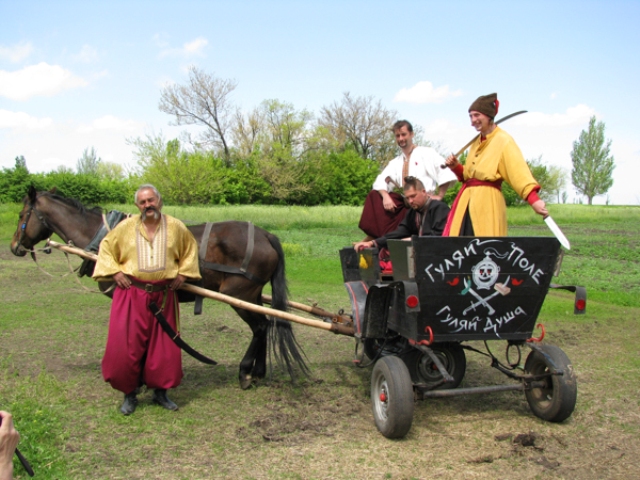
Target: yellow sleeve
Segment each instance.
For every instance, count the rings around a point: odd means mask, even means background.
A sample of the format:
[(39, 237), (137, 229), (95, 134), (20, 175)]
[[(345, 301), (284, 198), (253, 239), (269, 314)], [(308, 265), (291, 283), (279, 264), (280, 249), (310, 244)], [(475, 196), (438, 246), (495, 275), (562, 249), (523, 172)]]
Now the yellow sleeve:
[(97, 281), (110, 281), (112, 276), (121, 271), (121, 266), (118, 260), (120, 256), (119, 254), (118, 237), (114, 234), (115, 229), (106, 235), (99, 245), (98, 258), (92, 278)]
[(201, 278), (199, 267), (198, 252), (198, 245), (192, 233), (182, 224), (181, 247), (182, 251), (179, 260), (178, 273), (188, 278), (196, 280)]
[(512, 139), (504, 145), (501, 159), (498, 166), (498, 171), (500, 175), (513, 189), (521, 198), (526, 199), (533, 189), (539, 186), (532, 174), (517, 144)]

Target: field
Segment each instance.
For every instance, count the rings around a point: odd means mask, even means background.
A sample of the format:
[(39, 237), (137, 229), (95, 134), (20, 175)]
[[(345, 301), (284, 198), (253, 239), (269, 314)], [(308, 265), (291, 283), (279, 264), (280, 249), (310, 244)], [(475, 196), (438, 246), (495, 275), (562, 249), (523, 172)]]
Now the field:
[[(142, 393), (137, 411), (128, 418), (117, 412), (123, 397), (101, 379), (100, 365), (107, 334), (109, 300), (93, 291), (93, 282), (73, 276), (63, 253), (38, 254), (39, 270), (29, 257), (17, 258), (8, 249), (17, 221), (18, 205), (0, 205), (0, 409), (11, 410), (22, 437), (19, 447), (41, 479), (351, 479), (564, 478), (568, 479), (635, 478), (640, 470), (640, 259), (640, 208), (552, 205), (552, 215), (572, 243), (556, 283), (586, 285), (589, 296), (586, 315), (573, 316), (573, 294), (553, 291), (548, 294), (539, 319), (547, 328), (546, 342), (561, 347), (571, 359), (578, 378), (578, 402), (573, 416), (561, 424), (545, 423), (532, 414), (521, 391), (417, 402), (411, 431), (403, 440), (389, 441), (374, 426), (369, 399), (370, 368), (358, 368), (353, 364), (355, 340), (298, 325), (293, 327), (310, 364), (313, 375), (294, 384), (276, 368), (270, 381), (243, 392), (238, 386), (237, 367), (250, 339), (248, 328), (228, 306), (206, 300), (203, 315), (194, 317), (190, 303), (182, 306), (182, 338), (220, 363), (210, 368), (183, 354), (184, 381), (170, 396), (181, 408), (173, 413), (151, 404), (151, 392)], [(342, 281), (337, 251), (362, 237), (356, 227), (360, 209), (348, 207), (245, 207), (191, 208), (165, 207), (165, 211), (189, 223), (230, 219), (250, 220), (280, 236), (285, 248), (291, 299), (334, 311), (351, 308)], [(504, 376), (490, 368), (485, 357), (469, 354), (463, 387), (505, 382)], [(551, 235), (544, 224), (526, 208), (509, 210), (510, 234), (521, 236)], [(15, 478), (29, 478), (17, 462)], [(492, 347), (499, 357), (505, 345), (495, 342)], [(79, 264), (78, 258), (69, 258), (73, 267)], [(110, 206), (131, 211), (132, 206)]]

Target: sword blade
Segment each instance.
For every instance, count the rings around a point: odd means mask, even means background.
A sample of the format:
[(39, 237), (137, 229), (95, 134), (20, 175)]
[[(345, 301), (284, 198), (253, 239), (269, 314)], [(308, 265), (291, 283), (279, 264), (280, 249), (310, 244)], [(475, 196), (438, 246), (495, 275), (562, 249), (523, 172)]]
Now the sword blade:
[(551, 216), (545, 216), (544, 220), (548, 227), (561, 244), (564, 247), (568, 250), (570, 250), (570, 245), (569, 241), (566, 236), (565, 236)]

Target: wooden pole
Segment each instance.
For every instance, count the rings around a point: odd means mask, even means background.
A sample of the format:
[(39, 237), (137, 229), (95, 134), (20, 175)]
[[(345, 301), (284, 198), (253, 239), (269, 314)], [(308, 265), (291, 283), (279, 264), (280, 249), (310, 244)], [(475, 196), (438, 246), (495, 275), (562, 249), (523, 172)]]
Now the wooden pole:
[[(223, 302), (235, 307), (279, 318), (312, 327), (329, 331), (339, 334), (350, 336), (354, 336), (354, 331), (353, 327), (340, 324), (340, 323), (331, 323), (310, 319), (279, 310), (265, 307), (248, 302), (217, 292), (193, 285), (184, 283), (181, 289), (204, 297)], [(79, 248), (59, 243), (54, 241), (50, 241), (49, 245), (60, 250), (93, 260), (97, 260), (97, 255)], [(311, 309), (312, 307), (304, 306)]]

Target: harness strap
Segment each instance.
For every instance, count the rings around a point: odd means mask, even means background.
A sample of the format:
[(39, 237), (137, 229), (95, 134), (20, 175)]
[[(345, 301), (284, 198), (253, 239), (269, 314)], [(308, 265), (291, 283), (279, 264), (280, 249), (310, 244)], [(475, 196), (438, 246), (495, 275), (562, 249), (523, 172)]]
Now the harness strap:
[(209, 262), (204, 262), (200, 261), (201, 268), (233, 274), (239, 274), (244, 276), (248, 279), (256, 283), (263, 285), (268, 282), (246, 271), (245, 272), (241, 271), (239, 267), (225, 265)]
[(206, 222), (205, 229), (201, 241), (199, 252), (199, 257), (201, 260), (205, 260), (209, 242), (210, 234), (213, 225), (214, 224), (210, 222)]
[(251, 260), (254, 248), (254, 244), (255, 230), (254, 224), (248, 221), (248, 233), (247, 244), (245, 253), (245, 257), (241, 266), (240, 269), (243, 273), (246, 273), (247, 268)]

